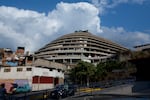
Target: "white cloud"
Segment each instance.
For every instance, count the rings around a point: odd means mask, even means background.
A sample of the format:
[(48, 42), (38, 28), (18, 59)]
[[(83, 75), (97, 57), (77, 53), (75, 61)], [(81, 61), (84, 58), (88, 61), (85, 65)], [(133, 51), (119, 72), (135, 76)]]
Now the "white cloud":
[(100, 19), (98, 15), (99, 15), (99, 12), (97, 8), (96, 8), (92, 5), (88, 3), (82, 3), (84, 2), (76, 3), (71, 3), (73, 4), (65, 3), (62, 2), (58, 4), (56, 10), (53, 10), (53, 11), (49, 13), (48, 17), (51, 19), (57, 20), (61, 26), (61, 31), (66, 32), (71, 32), (77, 30), (86, 30), (88, 29), (93, 32), (97, 32), (98, 30), (98, 32), (102, 31), (100, 29)]
[(104, 31), (100, 34), (97, 35), (99, 35), (106, 38), (116, 42), (117, 43), (121, 44), (122, 45), (131, 49), (133, 49), (134, 46), (144, 44), (150, 43), (150, 35), (149, 33), (139, 32), (130, 32), (126, 31), (123, 27), (116, 27), (118, 28), (113, 27), (109, 28), (110, 27), (104, 27), (103, 25), (102, 30)]
[(101, 14), (105, 12), (106, 9), (113, 8), (121, 4), (124, 4), (128, 3), (129, 5), (129, 3), (136, 4), (140, 4), (140, 5), (149, 0), (91, 0), (92, 3), (98, 8), (99, 8), (99, 10)]
[(76, 30), (88, 30), (94, 33), (102, 31), (100, 29), (100, 22), (99, 13), (98, 9), (91, 4), (82, 2), (78, 3), (71, 3), (73, 4), (65, 3), (62, 2), (58, 4), (57, 5), (56, 9), (55, 9), (47, 15), (43, 13), (39, 13), (35, 11), (19, 9), (14, 7), (10, 7), (2, 6), (0, 8), (0, 46), (5, 47), (9, 46), (14, 49), (18, 46), (25, 46), (26, 50), (36, 51), (34, 50), (36, 50), (45, 44), (55, 39), (58, 35), (62, 35), (66, 33), (72, 32)]
[[(100, 22), (99, 11), (96, 7), (91, 4), (82, 2), (78, 3), (66, 3), (60, 2), (62, 3), (57, 4), (56, 9), (50, 12), (46, 15), (43, 13), (39, 13), (35, 11), (19, 9), (18, 8), (1, 6), (0, 9), (0, 47), (6, 47), (16, 49), (17, 46), (24, 46), (27, 50), (34, 51), (48, 43), (53, 40), (57, 38), (58, 36), (72, 32), (76, 30), (87, 30), (87, 29), (92, 33), (94, 33), (100, 36), (111, 40), (123, 45), (127, 47), (133, 47), (133, 46), (150, 42), (150, 35), (146, 33), (138, 32), (127, 32), (124, 28), (120, 27), (115, 28), (115, 27), (110, 28), (108, 27), (100, 26)], [(105, 2), (103, 2), (104, 4), (105, 6)]]
[[(40, 46), (40, 41), (38, 44), (38, 40), (39, 41), (42, 37), (39, 36), (44, 36), (48, 34), (44, 32), (46, 31), (44, 30), (49, 30), (43, 25), (48, 26), (47, 19), (44, 14), (41, 14), (34, 11), (24, 10), (11, 7), (9, 7), (1, 6), (0, 9), (0, 35), (1, 35), (0, 39), (2, 40), (4, 38), (6, 39), (1, 42), (0, 45), (2, 45), (6, 48), (9, 43), (13, 49), (17, 47), (18, 46), (24, 46), (28, 49), (26, 50), (34, 50), (38, 45), (39, 44)], [(51, 35), (50, 33), (49, 35)], [(8, 44), (6, 44), (7, 42)]]

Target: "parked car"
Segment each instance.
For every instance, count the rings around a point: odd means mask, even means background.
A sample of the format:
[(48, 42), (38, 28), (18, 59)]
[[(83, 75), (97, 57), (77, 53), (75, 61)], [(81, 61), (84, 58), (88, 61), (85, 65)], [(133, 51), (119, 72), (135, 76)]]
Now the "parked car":
[(22, 86), (19, 86), (15, 89), (14, 89), (13, 93), (17, 93), (30, 92), (31, 90), (30, 86), (27, 84), (26, 84)]
[(53, 91), (51, 91), (50, 95), (52, 98), (61, 99), (59, 98), (64, 98), (68, 96), (71, 96), (75, 94), (75, 90), (74, 90), (73, 86), (69, 85), (59, 85), (55, 87)]

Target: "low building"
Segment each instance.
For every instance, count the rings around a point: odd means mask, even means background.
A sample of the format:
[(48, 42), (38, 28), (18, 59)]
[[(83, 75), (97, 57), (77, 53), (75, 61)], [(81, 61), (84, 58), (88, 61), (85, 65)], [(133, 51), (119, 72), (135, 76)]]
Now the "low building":
[(0, 67), (0, 83), (4, 83), (6, 84), (7, 92), (10, 92), (10, 88), (12, 83), (14, 84), (23, 85), (29, 85), (32, 91), (36, 91), (41, 90), (55, 88), (53, 87), (57, 84), (63, 84), (64, 82), (64, 75), (65, 65), (56, 63), (52, 63), (49, 61), (41, 59), (36, 59), (33, 65), (34, 66), (26, 66), (6, 67)]
[(0, 48), (0, 65), (5, 66), (29, 66), (33, 65), (34, 59), (33, 55), (28, 52), (25, 54), (24, 51), (25, 53), (25, 48), (23, 47), (18, 47), (16, 51), (15, 52), (8, 48)]
[(134, 47), (136, 51), (150, 51), (150, 44), (146, 44), (142, 45), (139, 45)]

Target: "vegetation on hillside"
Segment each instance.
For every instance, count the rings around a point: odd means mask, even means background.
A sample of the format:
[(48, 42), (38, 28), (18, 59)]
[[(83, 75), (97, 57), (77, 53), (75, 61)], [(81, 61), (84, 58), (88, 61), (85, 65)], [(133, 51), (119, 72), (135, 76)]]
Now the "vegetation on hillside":
[(73, 82), (77, 84), (87, 84), (87, 86), (88, 86), (90, 82), (96, 82), (106, 80), (115, 80), (120, 79), (127, 78), (131, 75), (130, 74), (135, 72), (136, 70), (134, 66), (128, 62), (111, 61), (103, 62), (100, 63), (96, 65), (96, 66), (90, 63), (82, 61), (81, 61), (75, 66), (77, 67), (72, 68), (70, 71), (70, 78), (72, 81)]
[(131, 59), (135, 59), (144, 58), (150, 57), (150, 50), (146, 50), (148, 51), (135, 51), (131, 53)]

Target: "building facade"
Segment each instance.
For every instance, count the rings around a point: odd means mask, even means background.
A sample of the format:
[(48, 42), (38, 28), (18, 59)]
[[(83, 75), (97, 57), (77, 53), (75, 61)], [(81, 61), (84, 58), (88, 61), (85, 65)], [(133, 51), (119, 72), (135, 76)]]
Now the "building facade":
[(0, 48), (0, 65), (3, 66), (19, 66), (32, 65), (32, 63), (34, 60), (34, 59), (33, 55), (28, 53), (29, 54), (25, 54), (25, 48), (23, 47), (18, 47), (16, 51), (12, 51), (11, 49), (7, 48)]
[(150, 51), (150, 44), (146, 44), (142, 45), (139, 45), (134, 47), (136, 51)]
[(0, 70), (0, 84), (3, 83), (5, 83), (6, 88), (8, 93), (11, 92), (10, 89), (12, 87), (11, 84), (17, 84), (19, 86), (29, 85), (32, 91), (36, 91), (48, 89), (55, 88), (53, 87), (57, 84), (63, 84), (64, 76), (64, 71), (59, 69), (50, 68), (46, 68), (38, 66), (24, 66), (26, 67), (20, 66), (16, 66), (18, 67), (1, 67)]
[(35, 53), (35, 57), (38, 58), (43, 58), (53, 62), (57, 62), (67, 64), (67, 66), (73, 66), (78, 63), (77, 62), (81, 60), (93, 63), (94, 64), (105, 61), (109, 59), (113, 59), (116, 55), (117, 53), (127, 51), (128, 49), (123, 47), (118, 44), (112, 42), (103, 38), (96, 36), (92, 34), (87, 31), (76, 31), (73, 33), (67, 34), (58, 38), (55, 40), (46, 45), (37, 51)]
[(37, 91), (41, 90), (54, 88), (55, 85), (64, 83), (64, 74), (66, 67), (66, 65), (49, 61), (44, 59), (34, 59), (34, 56), (28, 53), (26, 54), (24, 54), (24, 47), (18, 47), (18, 48), (15, 53), (10, 49), (8, 49), (4, 48), (0, 49), (0, 84), (2, 83), (6, 84), (5, 85), (8, 93), (12, 93), (11, 88), (13, 88), (13, 85), (11, 84), (16, 84), (19, 86), (24, 87), (29, 86), (32, 91)]

